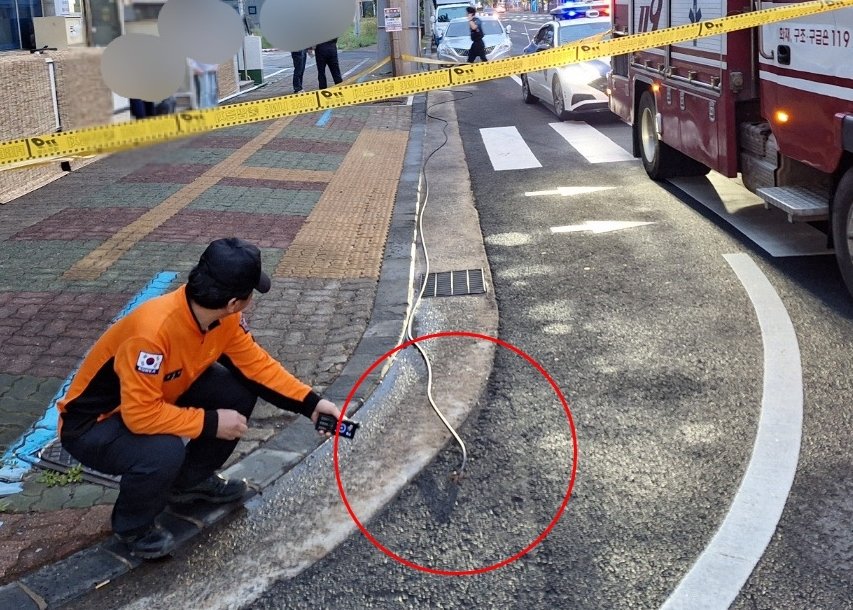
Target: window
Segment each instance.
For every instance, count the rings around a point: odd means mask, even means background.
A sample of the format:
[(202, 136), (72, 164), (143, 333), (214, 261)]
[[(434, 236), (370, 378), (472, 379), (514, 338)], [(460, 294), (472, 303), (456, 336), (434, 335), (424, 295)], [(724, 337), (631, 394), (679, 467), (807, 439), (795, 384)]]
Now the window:
[(437, 11), (437, 22), (449, 22), (453, 19), (467, 16), (467, 7), (463, 6), (457, 6), (455, 7), (439, 7)]
[(42, 16), (42, 9), (40, 0), (0, 0), (0, 50), (35, 49), (33, 18)]
[[(446, 32), (445, 37), (459, 37), (470, 36), (471, 29), (467, 20), (465, 21), (451, 23)], [(499, 22), (495, 20), (481, 20), (483, 35), (503, 34), (503, 30)]]
[(503, 29), (498, 21), (494, 20), (482, 20), (482, 28), (484, 35), (503, 34)]
[(552, 26), (546, 26), (541, 28), (534, 39), (534, 43), (538, 46), (544, 45), (553, 46), (554, 34)]
[(609, 22), (595, 22), (593, 23), (579, 23), (568, 26), (564, 26), (560, 28), (560, 44), (563, 45), (602, 33), (607, 32), (611, 27)]
[(469, 36), (471, 31), (467, 21), (463, 22), (455, 22), (449, 25), (444, 36), (449, 37), (454, 37)]

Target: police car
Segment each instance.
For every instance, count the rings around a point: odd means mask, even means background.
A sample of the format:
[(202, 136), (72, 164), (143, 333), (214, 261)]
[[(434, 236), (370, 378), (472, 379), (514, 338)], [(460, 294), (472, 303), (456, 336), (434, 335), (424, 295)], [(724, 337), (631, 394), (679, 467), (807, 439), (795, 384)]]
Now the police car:
[(549, 11), (554, 20), (565, 20), (591, 18), (609, 16), (610, 12), (610, 6), (609, 2), (604, 2), (592, 0), (588, 1), (580, 1), (566, 2)]
[[(610, 70), (610, 57), (604, 57), (555, 68), (549, 68), (521, 75), (523, 101), (530, 105), (540, 100), (553, 107), (555, 114), (562, 120), (573, 118), (577, 115), (596, 113), (610, 113), (607, 89), (607, 75)], [(550, 21), (541, 26), (531, 42), (524, 48), (523, 53), (533, 53), (576, 42), (583, 39), (607, 36), (611, 27), (610, 18), (605, 16), (588, 17), (594, 9), (589, 9), (586, 14), (568, 19)]]

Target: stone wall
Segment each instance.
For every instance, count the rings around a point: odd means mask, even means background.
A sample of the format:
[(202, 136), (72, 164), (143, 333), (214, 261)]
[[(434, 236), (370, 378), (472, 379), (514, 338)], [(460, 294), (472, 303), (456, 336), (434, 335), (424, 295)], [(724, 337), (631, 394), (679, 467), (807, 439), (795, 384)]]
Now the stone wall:
[[(100, 61), (102, 49), (88, 48), (76, 48), (42, 54), (31, 54), (27, 52), (0, 52), (0, 109), (0, 139), (7, 140), (52, 134), (57, 131), (57, 122), (66, 130), (110, 122), (113, 114), (112, 93), (100, 78)], [(64, 173), (58, 160), (39, 165), (0, 171), (0, 204), (5, 203), (61, 177)], [(55, 109), (51, 85), (51, 79), (55, 82), (57, 103)], [(72, 169), (91, 161), (71, 161)], [(47, 60), (53, 60), (54, 74), (52, 78)]]
[(56, 69), (57, 94), (59, 105), (59, 112), (62, 131), (111, 122), (114, 109), (112, 93), (103, 81), (100, 71), (100, 62), (103, 49), (95, 48), (83, 48), (53, 53)]
[(230, 61), (219, 65), (218, 84), (220, 99), (236, 94), (239, 90), (239, 85), (236, 61)]

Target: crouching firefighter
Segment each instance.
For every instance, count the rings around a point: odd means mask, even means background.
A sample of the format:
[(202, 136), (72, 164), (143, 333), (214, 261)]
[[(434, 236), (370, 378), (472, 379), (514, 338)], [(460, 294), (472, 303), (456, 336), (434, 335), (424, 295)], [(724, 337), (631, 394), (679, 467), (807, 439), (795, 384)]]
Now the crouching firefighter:
[(216, 474), (247, 430), (247, 422), (259, 396), (280, 408), (299, 413), (316, 422), (321, 413), (340, 418), (339, 409), (295, 377), (254, 341), (241, 313), (251, 302), (254, 290), (265, 294), (271, 287), (270, 277), (262, 271), (259, 248), (234, 237), (211, 242), (189, 275), (188, 282), (172, 292), (147, 301), (113, 324), (94, 344), (58, 405), (60, 438), (64, 448), (83, 465), (104, 473), (121, 476), (119, 493), (110, 519), (114, 534), (136, 557), (159, 558), (171, 552), (176, 544), (171, 533), (156, 522), (168, 503), (203, 501), (221, 504), (240, 500), (248, 488), (243, 480), (228, 480)]

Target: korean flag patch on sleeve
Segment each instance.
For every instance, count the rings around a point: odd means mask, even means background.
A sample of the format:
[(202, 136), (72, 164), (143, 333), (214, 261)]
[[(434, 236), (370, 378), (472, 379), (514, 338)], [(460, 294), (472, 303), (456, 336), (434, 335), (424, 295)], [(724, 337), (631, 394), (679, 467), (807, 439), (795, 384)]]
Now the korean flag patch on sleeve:
[(159, 373), (164, 356), (161, 354), (154, 354), (142, 351), (139, 354), (136, 365), (137, 371), (146, 374), (154, 375)]

